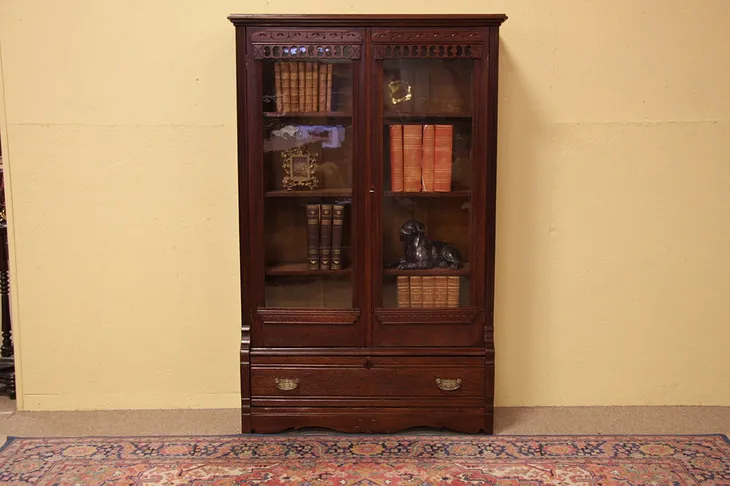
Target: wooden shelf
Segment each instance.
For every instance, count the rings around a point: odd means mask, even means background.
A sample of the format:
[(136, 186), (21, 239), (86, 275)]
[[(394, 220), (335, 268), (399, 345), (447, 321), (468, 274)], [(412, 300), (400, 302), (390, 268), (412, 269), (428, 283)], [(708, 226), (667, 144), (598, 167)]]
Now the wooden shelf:
[(281, 112), (264, 112), (263, 114), (264, 118), (351, 118), (351, 114), (344, 112), (329, 111), (329, 112)]
[(345, 188), (339, 188), (337, 189), (303, 190), (302, 189), (294, 190), (277, 190), (265, 192), (265, 197), (270, 198), (305, 198), (328, 197), (352, 197), (352, 190)]
[(440, 198), (444, 197), (459, 198), (471, 198), (471, 190), (457, 190), (459, 191), (439, 192), (402, 192), (386, 191), (384, 196), (391, 197), (409, 197), (432, 198)]
[(267, 276), (346, 276), (351, 274), (351, 268), (346, 268), (339, 270), (308, 270), (308, 263), (286, 263), (268, 267), (264, 270)]
[(440, 268), (416, 270), (401, 270), (393, 268), (387, 268), (383, 270), (384, 275), (407, 276), (453, 276), (470, 275), (470, 263), (465, 263), (463, 268), (455, 270)]
[(469, 119), (472, 117), (471, 113), (440, 113), (418, 112), (406, 112), (402, 113), (384, 113), (383, 117), (386, 122), (392, 122), (395, 120), (419, 120), (436, 118), (437, 119)]

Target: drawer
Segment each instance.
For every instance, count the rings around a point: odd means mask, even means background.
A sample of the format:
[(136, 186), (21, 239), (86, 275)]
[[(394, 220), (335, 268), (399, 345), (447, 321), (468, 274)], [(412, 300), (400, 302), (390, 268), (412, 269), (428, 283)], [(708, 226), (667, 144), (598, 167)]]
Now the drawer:
[(381, 397), (386, 398), (409, 397), (485, 397), (485, 359), (478, 357), (368, 357), (262, 357), (252, 358), (251, 367), (251, 388), (252, 398), (267, 397)]

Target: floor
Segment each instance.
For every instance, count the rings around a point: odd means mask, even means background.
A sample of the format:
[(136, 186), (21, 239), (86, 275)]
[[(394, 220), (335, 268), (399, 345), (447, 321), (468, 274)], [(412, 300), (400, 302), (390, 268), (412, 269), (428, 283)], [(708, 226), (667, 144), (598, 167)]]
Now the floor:
[[(711, 434), (720, 433), (730, 436), (730, 407), (528, 407), (522, 408), (498, 408), (495, 412), (495, 433), (506, 435), (563, 434)], [(0, 396), (0, 443), (4, 442), (6, 436), (107, 436), (130, 435), (197, 435), (240, 434), (240, 411), (234, 409), (212, 410), (85, 411), (71, 412), (16, 412), (14, 402)], [(440, 431), (418, 430), (409, 433), (432, 433)], [(307, 431), (313, 433), (332, 433), (323, 429)]]

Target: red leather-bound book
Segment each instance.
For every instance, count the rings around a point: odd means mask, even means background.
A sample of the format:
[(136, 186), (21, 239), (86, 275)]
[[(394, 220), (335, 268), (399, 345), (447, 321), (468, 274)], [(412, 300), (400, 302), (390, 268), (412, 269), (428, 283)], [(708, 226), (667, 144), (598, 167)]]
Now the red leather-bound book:
[(404, 192), (420, 192), (422, 183), (421, 176), (422, 140), (422, 125), (403, 125), (403, 142)]
[(435, 141), (434, 145), (435, 149), (434, 178), (434, 191), (441, 192), (447, 192), (451, 191), (453, 144), (453, 125), (435, 125)]
[(423, 130), (422, 157), (422, 190), (428, 192), (434, 192), (434, 177), (435, 155), (435, 129), (434, 125), (424, 125)]
[(390, 125), (390, 156), (391, 178), (391, 190), (394, 192), (403, 192), (404, 188), (404, 170), (403, 163), (404, 159), (403, 150), (403, 125)]

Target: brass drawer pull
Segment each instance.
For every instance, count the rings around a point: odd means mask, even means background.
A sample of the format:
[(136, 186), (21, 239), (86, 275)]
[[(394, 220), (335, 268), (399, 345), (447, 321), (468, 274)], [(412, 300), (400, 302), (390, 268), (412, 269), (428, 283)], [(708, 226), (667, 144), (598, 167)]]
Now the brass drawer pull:
[(294, 390), (299, 387), (300, 379), (298, 378), (275, 378), (276, 387), (280, 390), (285, 391), (290, 391)]
[(436, 378), (436, 383), (438, 387), (442, 390), (447, 391), (452, 391), (456, 390), (461, 387), (462, 379), (450, 379)]

